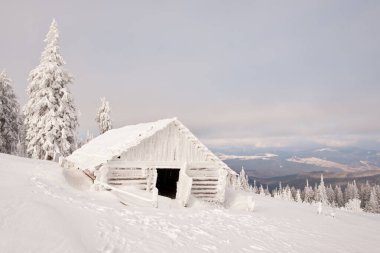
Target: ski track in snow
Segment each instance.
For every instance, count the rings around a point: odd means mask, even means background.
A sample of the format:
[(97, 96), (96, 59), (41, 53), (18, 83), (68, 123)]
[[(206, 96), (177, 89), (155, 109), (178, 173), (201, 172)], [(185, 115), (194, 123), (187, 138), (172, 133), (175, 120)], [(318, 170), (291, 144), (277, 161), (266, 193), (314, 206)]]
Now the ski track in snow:
[(335, 209), (335, 219), (329, 215), (330, 210), (326, 209), (323, 215), (317, 215), (315, 206), (288, 202), (255, 195), (256, 209), (253, 213), (245, 211), (243, 202), (237, 198), (229, 204), (230, 209), (214, 206), (207, 208), (202, 205), (189, 208), (180, 208), (160, 202), (159, 208), (125, 206), (120, 204), (116, 197), (110, 192), (99, 192), (78, 190), (68, 185), (59, 167), (53, 163), (29, 160), (0, 155), (0, 171), (3, 175), (0, 186), (0, 248), (0, 252), (102, 252), (110, 253), (133, 252), (303, 252), (364, 252), (376, 252), (380, 245), (379, 229), (380, 225), (380, 215), (357, 214)]

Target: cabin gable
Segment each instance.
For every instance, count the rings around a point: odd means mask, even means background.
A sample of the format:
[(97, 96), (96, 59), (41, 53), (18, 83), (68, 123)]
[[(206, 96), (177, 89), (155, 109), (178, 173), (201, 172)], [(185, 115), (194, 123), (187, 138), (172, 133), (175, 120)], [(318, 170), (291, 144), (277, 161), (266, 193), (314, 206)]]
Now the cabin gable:
[(171, 162), (178, 162), (179, 164), (195, 162), (214, 162), (208, 153), (200, 146), (199, 141), (192, 139), (184, 133), (185, 129), (182, 129), (178, 122), (172, 122), (163, 129), (157, 132), (153, 135), (141, 141), (137, 146), (129, 148), (126, 152), (123, 152), (117, 160), (134, 161), (140, 161)]

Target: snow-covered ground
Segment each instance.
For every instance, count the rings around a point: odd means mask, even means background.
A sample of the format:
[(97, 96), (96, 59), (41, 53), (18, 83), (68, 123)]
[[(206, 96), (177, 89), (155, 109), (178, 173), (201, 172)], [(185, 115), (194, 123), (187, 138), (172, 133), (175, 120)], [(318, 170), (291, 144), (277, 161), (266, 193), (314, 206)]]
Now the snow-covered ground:
[(380, 215), (352, 213), (334, 209), (335, 217), (331, 215), (331, 210), (324, 210), (323, 215), (317, 215), (317, 210), (315, 206), (301, 204), (255, 195), (255, 212), (246, 212), (247, 193), (236, 194), (232, 192), (228, 192), (226, 205), (230, 208), (210, 206), (194, 201), (191, 208), (181, 208), (172, 200), (160, 198), (158, 208), (126, 206), (121, 204), (112, 192), (96, 192), (88, 189), (90, 183), (79, 173), (64, 171), (55, 163), (21, 158), (0, 154), (0, 252), (183, 252), (361, 252), (379, 252), (380, 244)]

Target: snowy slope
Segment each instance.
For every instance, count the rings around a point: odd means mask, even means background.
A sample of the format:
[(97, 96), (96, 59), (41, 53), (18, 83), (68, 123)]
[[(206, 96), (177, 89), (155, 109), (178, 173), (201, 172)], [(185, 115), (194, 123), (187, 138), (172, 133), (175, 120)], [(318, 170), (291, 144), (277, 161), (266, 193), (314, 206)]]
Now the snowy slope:
[(0, 154), (0, 252), (357, 252), (378, 252), (380, 245), (380, 215), (351, 213), (344, 211), (335, 211), (335, 218), (330, 215), (331, 210), (324, 210), (324, 215), (317, 215), (315, 206), (299, 204), (255, 195), (256, 208), (253, 213), (245, 211), (247, 195), (228, 192), (228, 209), (217, 207), (208, 207), (196, 201), (191, 208), (181, 208), (172, 200), (161, 198), (159, 208), (123, 206), (111, 192), (96, 192), (88, 190), (89, 182), (79, 174), (62, 170), (56, 163), (26, 159)]

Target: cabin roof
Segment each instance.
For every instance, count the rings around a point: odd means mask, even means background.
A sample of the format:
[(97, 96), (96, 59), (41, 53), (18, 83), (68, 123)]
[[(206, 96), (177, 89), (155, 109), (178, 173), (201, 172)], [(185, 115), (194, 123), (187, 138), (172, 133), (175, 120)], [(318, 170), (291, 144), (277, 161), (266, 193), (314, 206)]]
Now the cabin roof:
[(141, 143), (145, 139), (149, 138), (159, 131), (165, 128), (170, 124), (174, 122), (183, 130), (183, 133), (198, 141), (198, 146), (204, 149), (204, 152), (208, 152), (207, 156), (210, 156), (212, 161), (219, 163), (222, 167), (235, 174), (232, 170), (206, 147), (176, 118), (171, 118), (169, 119), (164, 119), (153, 122), (130, 125), (115, 129), (110, 130), (99, 136), (93, 139), (75, 151), (69, 156), (66, 159), (82, 169), (86, 169), (93, 170), (100, 165), (118, 156)]

